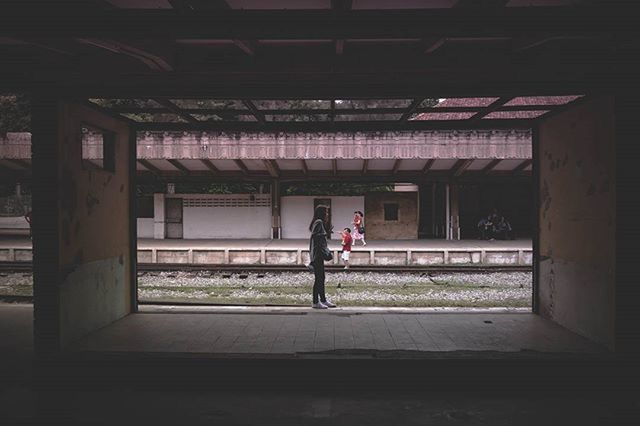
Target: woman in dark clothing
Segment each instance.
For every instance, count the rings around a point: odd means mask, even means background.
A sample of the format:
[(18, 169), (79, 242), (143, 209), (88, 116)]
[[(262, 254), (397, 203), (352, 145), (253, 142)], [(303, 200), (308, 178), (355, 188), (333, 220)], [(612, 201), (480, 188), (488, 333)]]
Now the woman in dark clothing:
[(310, 258), (310, 262), (313, 268), (315, 279), (313, 289), (313, 308), (320, 309), (334, 308), (336, 305), (327, 300), (325, 294), (325, 277), (324, 260), (330, 260), (331, 253), (328, 249), (327, 244), (327, 238), (326, 225), (329, 219), (329, 211), (327, 206), (320, 205), (315, 208), (314, 216), (308, 229), (311, 231), (309, 252)]

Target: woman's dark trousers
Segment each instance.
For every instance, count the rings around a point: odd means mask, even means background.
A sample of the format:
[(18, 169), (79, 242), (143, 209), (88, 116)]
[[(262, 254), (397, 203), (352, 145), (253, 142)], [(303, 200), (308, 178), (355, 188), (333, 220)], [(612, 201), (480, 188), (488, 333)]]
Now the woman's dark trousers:
[(313, 261), (315, 278), (313, 289), (313, 304), (318, 303), (318, 299), (322, 302), (326, 302), (325, 291), (325, 272), (324, 261), (321, 259), (317, 259)]

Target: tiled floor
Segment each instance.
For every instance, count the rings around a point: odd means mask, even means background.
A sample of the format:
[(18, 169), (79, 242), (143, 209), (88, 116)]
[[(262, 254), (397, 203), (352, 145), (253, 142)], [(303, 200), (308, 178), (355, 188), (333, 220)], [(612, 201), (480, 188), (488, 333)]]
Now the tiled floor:
[(413, 356), (438, 352), (473, 351), (485, 351), (509, 353), (527, 351), (554, 353), (597, 353), (604, 350), (588, 340), (534, 314), (521, 312), (515, 313), (439, 313), (415, 310), (406, 313), (400, 312), (341, 310), (316, 311), (308, 309), (264, 311), (238, 310), (199, 310), (191, 312), (169, 313), (153, 308), (146, 308), (149, 312), (133, 314), (89, 336), (75, 345), (75, 349), (94, 351), (173, 352), (188, 352), (212, 354), (242, 354), (280, 356), (299, 356), (312, 353), (323, 353), (330, 356), (365, 356), (369, 352), (383, 351), (406, 352)]

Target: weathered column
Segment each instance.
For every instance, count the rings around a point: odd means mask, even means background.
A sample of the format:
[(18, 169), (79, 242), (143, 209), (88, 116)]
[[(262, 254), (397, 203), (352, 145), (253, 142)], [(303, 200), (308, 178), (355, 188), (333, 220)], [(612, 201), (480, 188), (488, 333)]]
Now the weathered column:
[[(132, 239), (132, 209), (130, 205), (130, 186), (135, 169), (130, 159), (130, 130), (125, 122), (104, 115), (87, 107), (59, 100), (53, 97), (35, 97), (32, 110), (33, 212), (34, 296), (34, 342), (37, 355), (46, 355), (60, 351), (67, 345), (135, 310), (134, 282)], [(103, 155), (105, 168), (98, 169), (85, 166), (81, 127), (100, 129), (103, 134)]]
[(449, 210), (450, 220), (450, 240), (459, 240), (460, 238), (459, 208), (459, 185), (455, 182), (451, 182), (449, 185), (449, 200), (450, 206)]
[(274, 179), (271, 184), (271, 198), (272, 220), (272, 228), (271, 239), (281, 239), (281, 199), (280, 182), (278, 179)]
[(58, 351), (60, 347), (60, 307), (58, 302), (60, 286), (60, 265), (58, 251), (60, 244), (60, 233), (58, 201), (61, 188), (58, 167), (61, 155), (59, 134), (61, 130), (60, 104), (57, 99), (50, 97), (33, 97), (32, 102), (31, 120), (32, 130), (32, 217), (34, 319), (34, 348), (37, 356)]
[(154, 193), (154, 239), (165, 239), (166, 235), (165, 202), (165, 194), (161, 193)]

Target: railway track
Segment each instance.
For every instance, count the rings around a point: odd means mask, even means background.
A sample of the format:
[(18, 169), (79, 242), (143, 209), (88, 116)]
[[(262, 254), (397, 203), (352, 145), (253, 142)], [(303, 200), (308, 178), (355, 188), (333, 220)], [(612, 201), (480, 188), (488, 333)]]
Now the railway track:
[[(483, 273), (506, 272), (532, 272), (532, 265), (441, 265), (419, 266), (385, 265), (356, 265), (351, 267), (349, 271), (358, 272), (409, 273)], [(195, 272), (202, 271), (240, 273), (289, 272), (304, 272), (308, 270), (302, 265), (218, 265), (204, 264), (142, 263), (137, 266), (138, 272), (144, 272), (182, 271)], [(32, 272), (32, 262), (0, 262), (0, 272)], [(343, 267), (339, 265), (326, 265), (326, 271), (343, 271)]]

